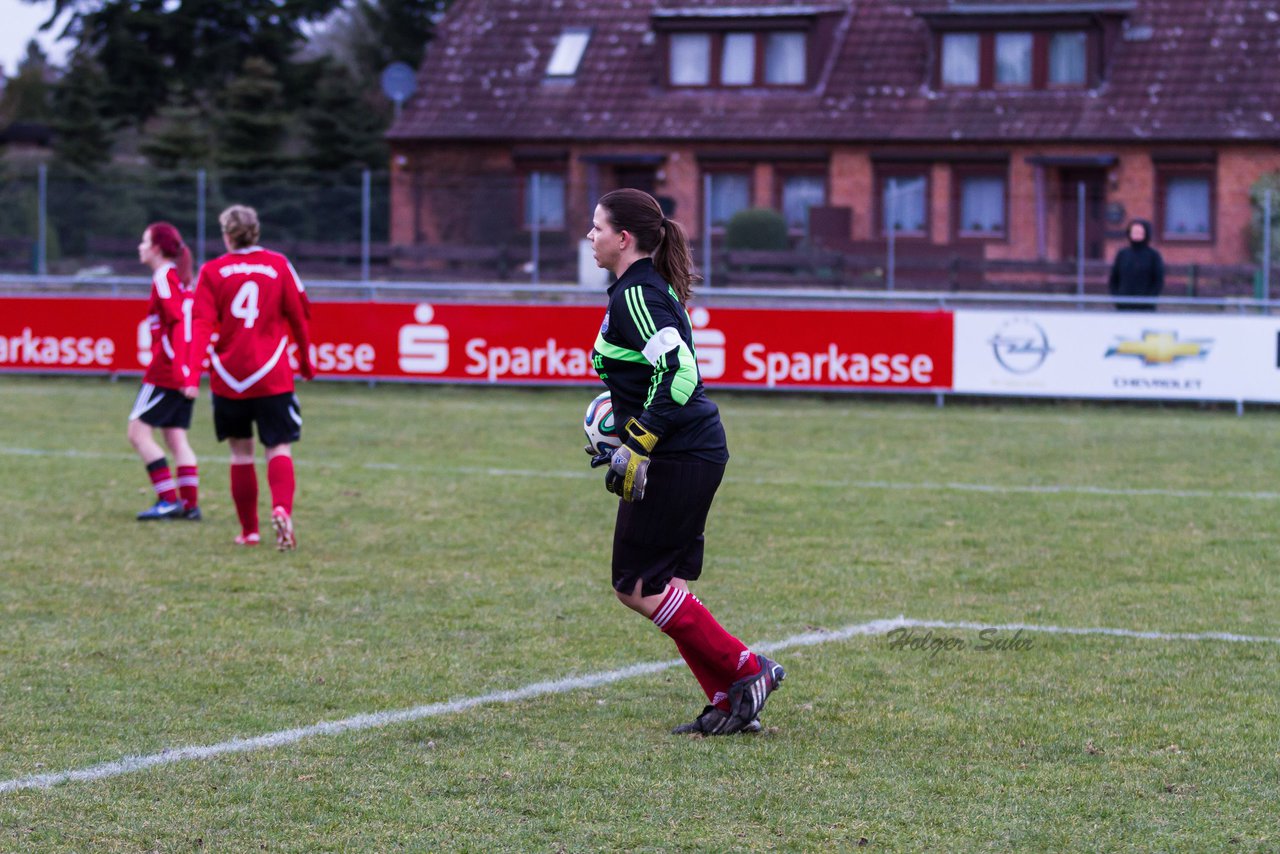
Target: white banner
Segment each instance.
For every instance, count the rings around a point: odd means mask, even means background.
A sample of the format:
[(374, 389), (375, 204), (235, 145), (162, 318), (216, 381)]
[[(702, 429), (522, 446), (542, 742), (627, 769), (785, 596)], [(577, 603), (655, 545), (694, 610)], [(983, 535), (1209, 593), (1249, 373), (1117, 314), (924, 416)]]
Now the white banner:
[(965, 393), (1147, 399), (1169, 399), (1280, 402), (1280, 318), (1150, 313), (1019, 312), (964, 310), (955, 312), (954, 391)]

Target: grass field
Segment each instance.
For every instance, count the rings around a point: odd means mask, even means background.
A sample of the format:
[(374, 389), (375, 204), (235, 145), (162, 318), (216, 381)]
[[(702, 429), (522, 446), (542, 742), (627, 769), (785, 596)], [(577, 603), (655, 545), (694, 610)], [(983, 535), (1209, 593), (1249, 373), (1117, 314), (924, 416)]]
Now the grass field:
[[(314, 385), (301, 390), (306, 425), (298, 457), (297, 553), (236, 549), (224, 449), (213, 442), (206, 394), (191, 435), (202, 460), (204, 523), (136, 524), (132, 515), (151, 501), (145, 475), (123, 438), (134, 382), (4, 377), (0, 388), (0, 851), (654, 851), (755, 850), (1280, 851), (1280, 750), (1277, 413), (1143, 407), (964, 403), (718, 394), (734, 456), (708, 527), (708, 565), (696, 591), (727, 627), (748, 642), (775, 642), (789, 676), (756, 735), (704, 740), (667, 734), (702, 705), (694, 679), (680, 666), (614, 679), (623, 667), (674, 660), (671, 642), (612, 599), (608, 571), (613, 501), (582, 453), (579, 418), (593, 391)], [(466, 704), (401, 721), (37, 788), (13, 782), (149, 755), (597, 674), (523, 699)], [(1015, 640), (1011, 625), (1250, 635), (1252, 641), (1023, 631), (1008, 648), (981, 650), (983, 639)], [(787, 640), (898, 616), (947, 624), (798, 645)]]

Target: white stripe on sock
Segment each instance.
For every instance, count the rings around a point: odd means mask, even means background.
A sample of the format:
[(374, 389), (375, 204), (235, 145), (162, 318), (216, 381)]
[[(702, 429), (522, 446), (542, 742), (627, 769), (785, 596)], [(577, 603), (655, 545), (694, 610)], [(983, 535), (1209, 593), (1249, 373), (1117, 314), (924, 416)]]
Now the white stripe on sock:
[(668, 596), (654, 615), (652, 620), (659, 628), (663, 628), (680, 607), (688, 594), (686, 590), (676, 587), (672, 587)]

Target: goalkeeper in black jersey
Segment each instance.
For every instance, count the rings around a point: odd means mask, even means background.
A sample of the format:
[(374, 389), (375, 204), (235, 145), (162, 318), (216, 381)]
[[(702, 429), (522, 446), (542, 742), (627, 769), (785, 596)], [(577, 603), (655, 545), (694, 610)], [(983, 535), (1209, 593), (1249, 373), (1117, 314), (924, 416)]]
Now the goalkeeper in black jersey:
[(760, 730), (758, 715), (785, 675), (782, 667), (750, 649), (722, 628), (686, 585), (701, 575), (705, 522), (729, 456), (717, 407), (705, 394), (693, 350), (691, 324), (685, 307), (694, 277), (687, 240), (680, 224), (666, 218), (654, 197), (639, 190), (623, 189), (606, 194), (595, 208), (590, 238), (596, 263), (618, 279), (608, 290), (608, 306), (592, 351), (593, 366), (610, 391), (616, 423), (622, 425), (623, 446), (610, 454), (593, 454), (592, 466), (606, 466), (606, 487), (620, 498), (614, 533), (611, 579), (619, 601), (651, 620), (672, 639), (708, 698), (708, 705), (695, 720), (673, 731), (714, 735)]

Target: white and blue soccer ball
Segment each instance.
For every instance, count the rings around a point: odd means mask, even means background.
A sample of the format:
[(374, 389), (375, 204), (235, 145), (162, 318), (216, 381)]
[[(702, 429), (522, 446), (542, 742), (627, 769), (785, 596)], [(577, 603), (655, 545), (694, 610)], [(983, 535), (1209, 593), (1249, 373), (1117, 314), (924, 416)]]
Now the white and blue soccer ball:
[(617, 433), (610, 393), (605, 391), (594, 398), (588, 406), (583, 419), (583, 428), (590, 448), (594, 449), (593, 453), (606, 453), (621, 446), (622, 442)]

